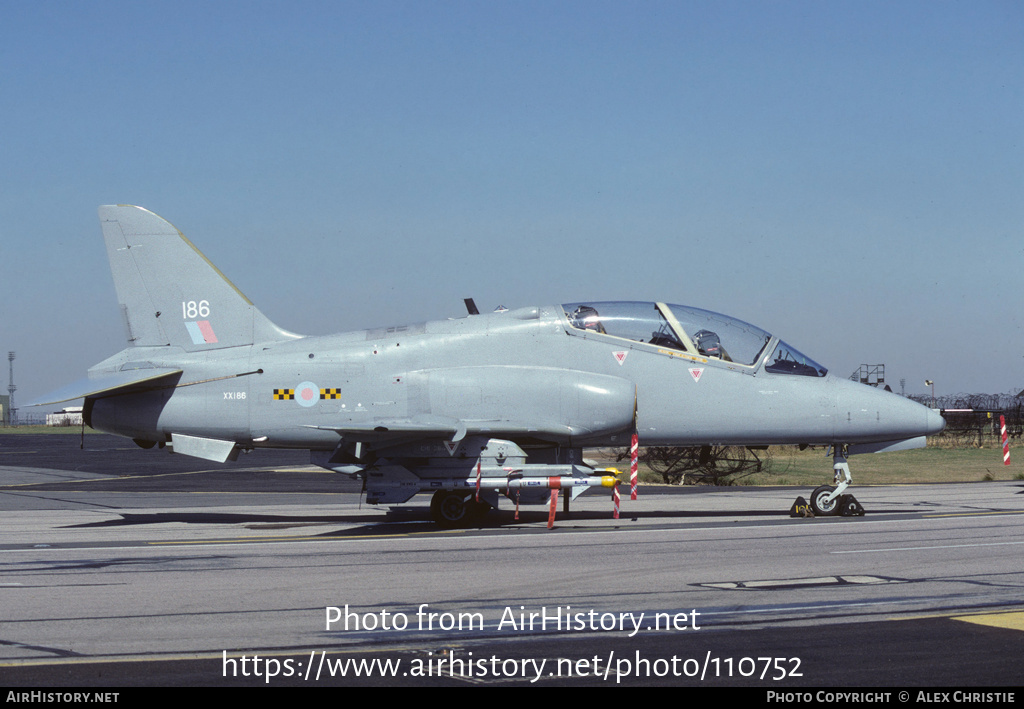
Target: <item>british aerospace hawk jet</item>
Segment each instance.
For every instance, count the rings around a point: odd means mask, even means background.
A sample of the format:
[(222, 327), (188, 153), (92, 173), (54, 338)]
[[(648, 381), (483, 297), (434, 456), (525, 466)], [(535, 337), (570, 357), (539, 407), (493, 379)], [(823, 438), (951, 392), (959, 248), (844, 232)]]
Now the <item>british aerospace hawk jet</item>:
[(847, 454), (924, 446), (925, 436), (941, 431), (945, 423), (939, 413), (902, 397), (835, 376), (783, 340), (741, 320), (697, 308), (660, 302), (577, 302), (477, 314), (471, 303), (467, 317), (325, 336), (301, 337), (272, 324), (175, 226), (143, 208), (123, 205), (98, 208), (128, 347), (90, 369), (86, 378), (37, 402), (51, 403), (84, 397), (84, 420), (94, 429), (132, 438), (138, 445), (222, 462), (255, 448), (309, 449), (314, 464), (363, 479), (367, 503), (402, 503), (420, 492), (432, 492), (431, 511), (435, 521), (447, 526), (466, 525), (504, 496), (520, 503), (545, 503), (554, 487), (572, 499), (590, 486), (614, 486), (615, 480), (583, 463), (585, 447), (628, 445), (635, 433), (644, 446), (667, 446), (812, 444), (833, 446), (834, 485), (815, 489), (810, 504), (817, 514), (836, 514), (842, 492), (851, 484)]

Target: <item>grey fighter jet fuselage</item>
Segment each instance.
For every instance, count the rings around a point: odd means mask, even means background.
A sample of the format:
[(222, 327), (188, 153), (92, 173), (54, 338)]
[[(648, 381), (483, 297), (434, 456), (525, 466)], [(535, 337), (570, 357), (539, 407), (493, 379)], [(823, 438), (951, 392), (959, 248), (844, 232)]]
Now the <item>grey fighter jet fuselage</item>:
[(459, 524), (505, 495), (522, 502), (543, 502), (554, 484), (572, 496), (608, 478), (582, 462), (583, 447), (628, 445), (634, 429), (645, 446), (818, 444), (835, 446), (838, 488), (815, 494), (811, 504), (827, 513), (850, 479), (844, 453), (916, 447), (944, 426), (939, 413), (896, 395), (837, 377), (778, 338), (734, 318), (694, 308), (658, 302), (588, 302), (524, 308), (419, 324), (313, 337), (299, 337), (272, 324), (177, 229), (151, 212), (132, 206), (101, 206), (100, 215), (129, 347), (90, 369), (88, 378), (46, 398), (45, 403), (84, 397), (86, 423), (96, 429), (132, 438), (143, 447), (168, 446), (175, 452), (224, 462), (242, 450), (265, 447), (310, 449), (314, 463), (364, 479), (370, 503), (398, 503), (422, 491), (433, 491), (432, 512), (440, 523)]

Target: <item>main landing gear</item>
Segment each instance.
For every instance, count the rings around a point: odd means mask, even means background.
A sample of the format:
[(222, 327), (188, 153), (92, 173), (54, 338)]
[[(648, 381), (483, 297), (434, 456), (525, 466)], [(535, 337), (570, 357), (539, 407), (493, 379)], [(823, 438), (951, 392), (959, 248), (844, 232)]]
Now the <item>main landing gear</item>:
[(484, 502), (476, 502), (474, 491), (452, 490), (441, 490), (434, 493), (431, 499), (430, 508), (432, 518), (441, 528), (450, 529), (471, 526), (479, 520), (492, 506)]

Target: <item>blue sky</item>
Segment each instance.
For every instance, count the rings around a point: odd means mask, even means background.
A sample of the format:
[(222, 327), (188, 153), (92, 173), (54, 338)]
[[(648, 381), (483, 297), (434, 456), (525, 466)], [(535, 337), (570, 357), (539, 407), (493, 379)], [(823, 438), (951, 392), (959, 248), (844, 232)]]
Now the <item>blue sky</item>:
[(17, 350), (18, 401), (25, 402), (82, 376), (87, 367), (122, 348), (123, 337), (95, 210), (102, 203), (138, 203), (173, 222), (275, 322), (298, 333), (317, 334), (459, 316), (466, 296), (485, 309), (589, 300), (661, 300), (725, 312), (775, 332), (843, 377), (863, 363), (885, 363), (891, 383), (906, 377), (908, 393), (925, 393), (924, 378), (936, 380), (936, 394), (1024, 390), (1024, 318), (1020, 309), (1024, 256), (1024, 7), (1018, 2), (265, 2), (61, 2), (0, 0), (0, 185), (0, 351)]

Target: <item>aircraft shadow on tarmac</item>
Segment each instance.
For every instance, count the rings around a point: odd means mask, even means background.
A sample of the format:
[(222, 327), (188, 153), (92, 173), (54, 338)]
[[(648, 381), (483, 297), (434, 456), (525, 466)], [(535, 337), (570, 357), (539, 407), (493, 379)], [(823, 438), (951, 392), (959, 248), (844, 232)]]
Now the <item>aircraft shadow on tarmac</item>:
[[(344, 529), (309, 535), (323, 538), (453, 531), (441, 528), (432, 521), (427, 507), (399, 507), (391, 509), (384, 518), (379, 514), (309, 515), (302, 516), (252, 513), (174, 511), (145, 513), (117, 513), (119, 518), (68, 526), (67, 529), (121, 527), (174, 523), (239, 526), (252, 531), (289, 530), (330, 525), (345, 525)], [(789, 510), (650, 510), (622, 515), (614, 520), (609, 512), (592, 510), (577, 510), (567, 513), (559, 511), (554, 528), (564, 528), (576, 522), (607, 521), (608, 525), (600, 528), (625, 526), (642, 519), (648, 522), (704, 519), (711, 520), (741, 517), (790, 519)], [(537, 509), (520, 510), (517, 519), (514, 510), (501, 509), (491, 511), (459, 531), (490, 530), (525, 531), (538, 528), (547, 522), (549, 511)], [(912, 514), (914, 510), (900, 509), (885, 509), (885, 514)], [(813, 523), (813, 519), (800, 520)]]

